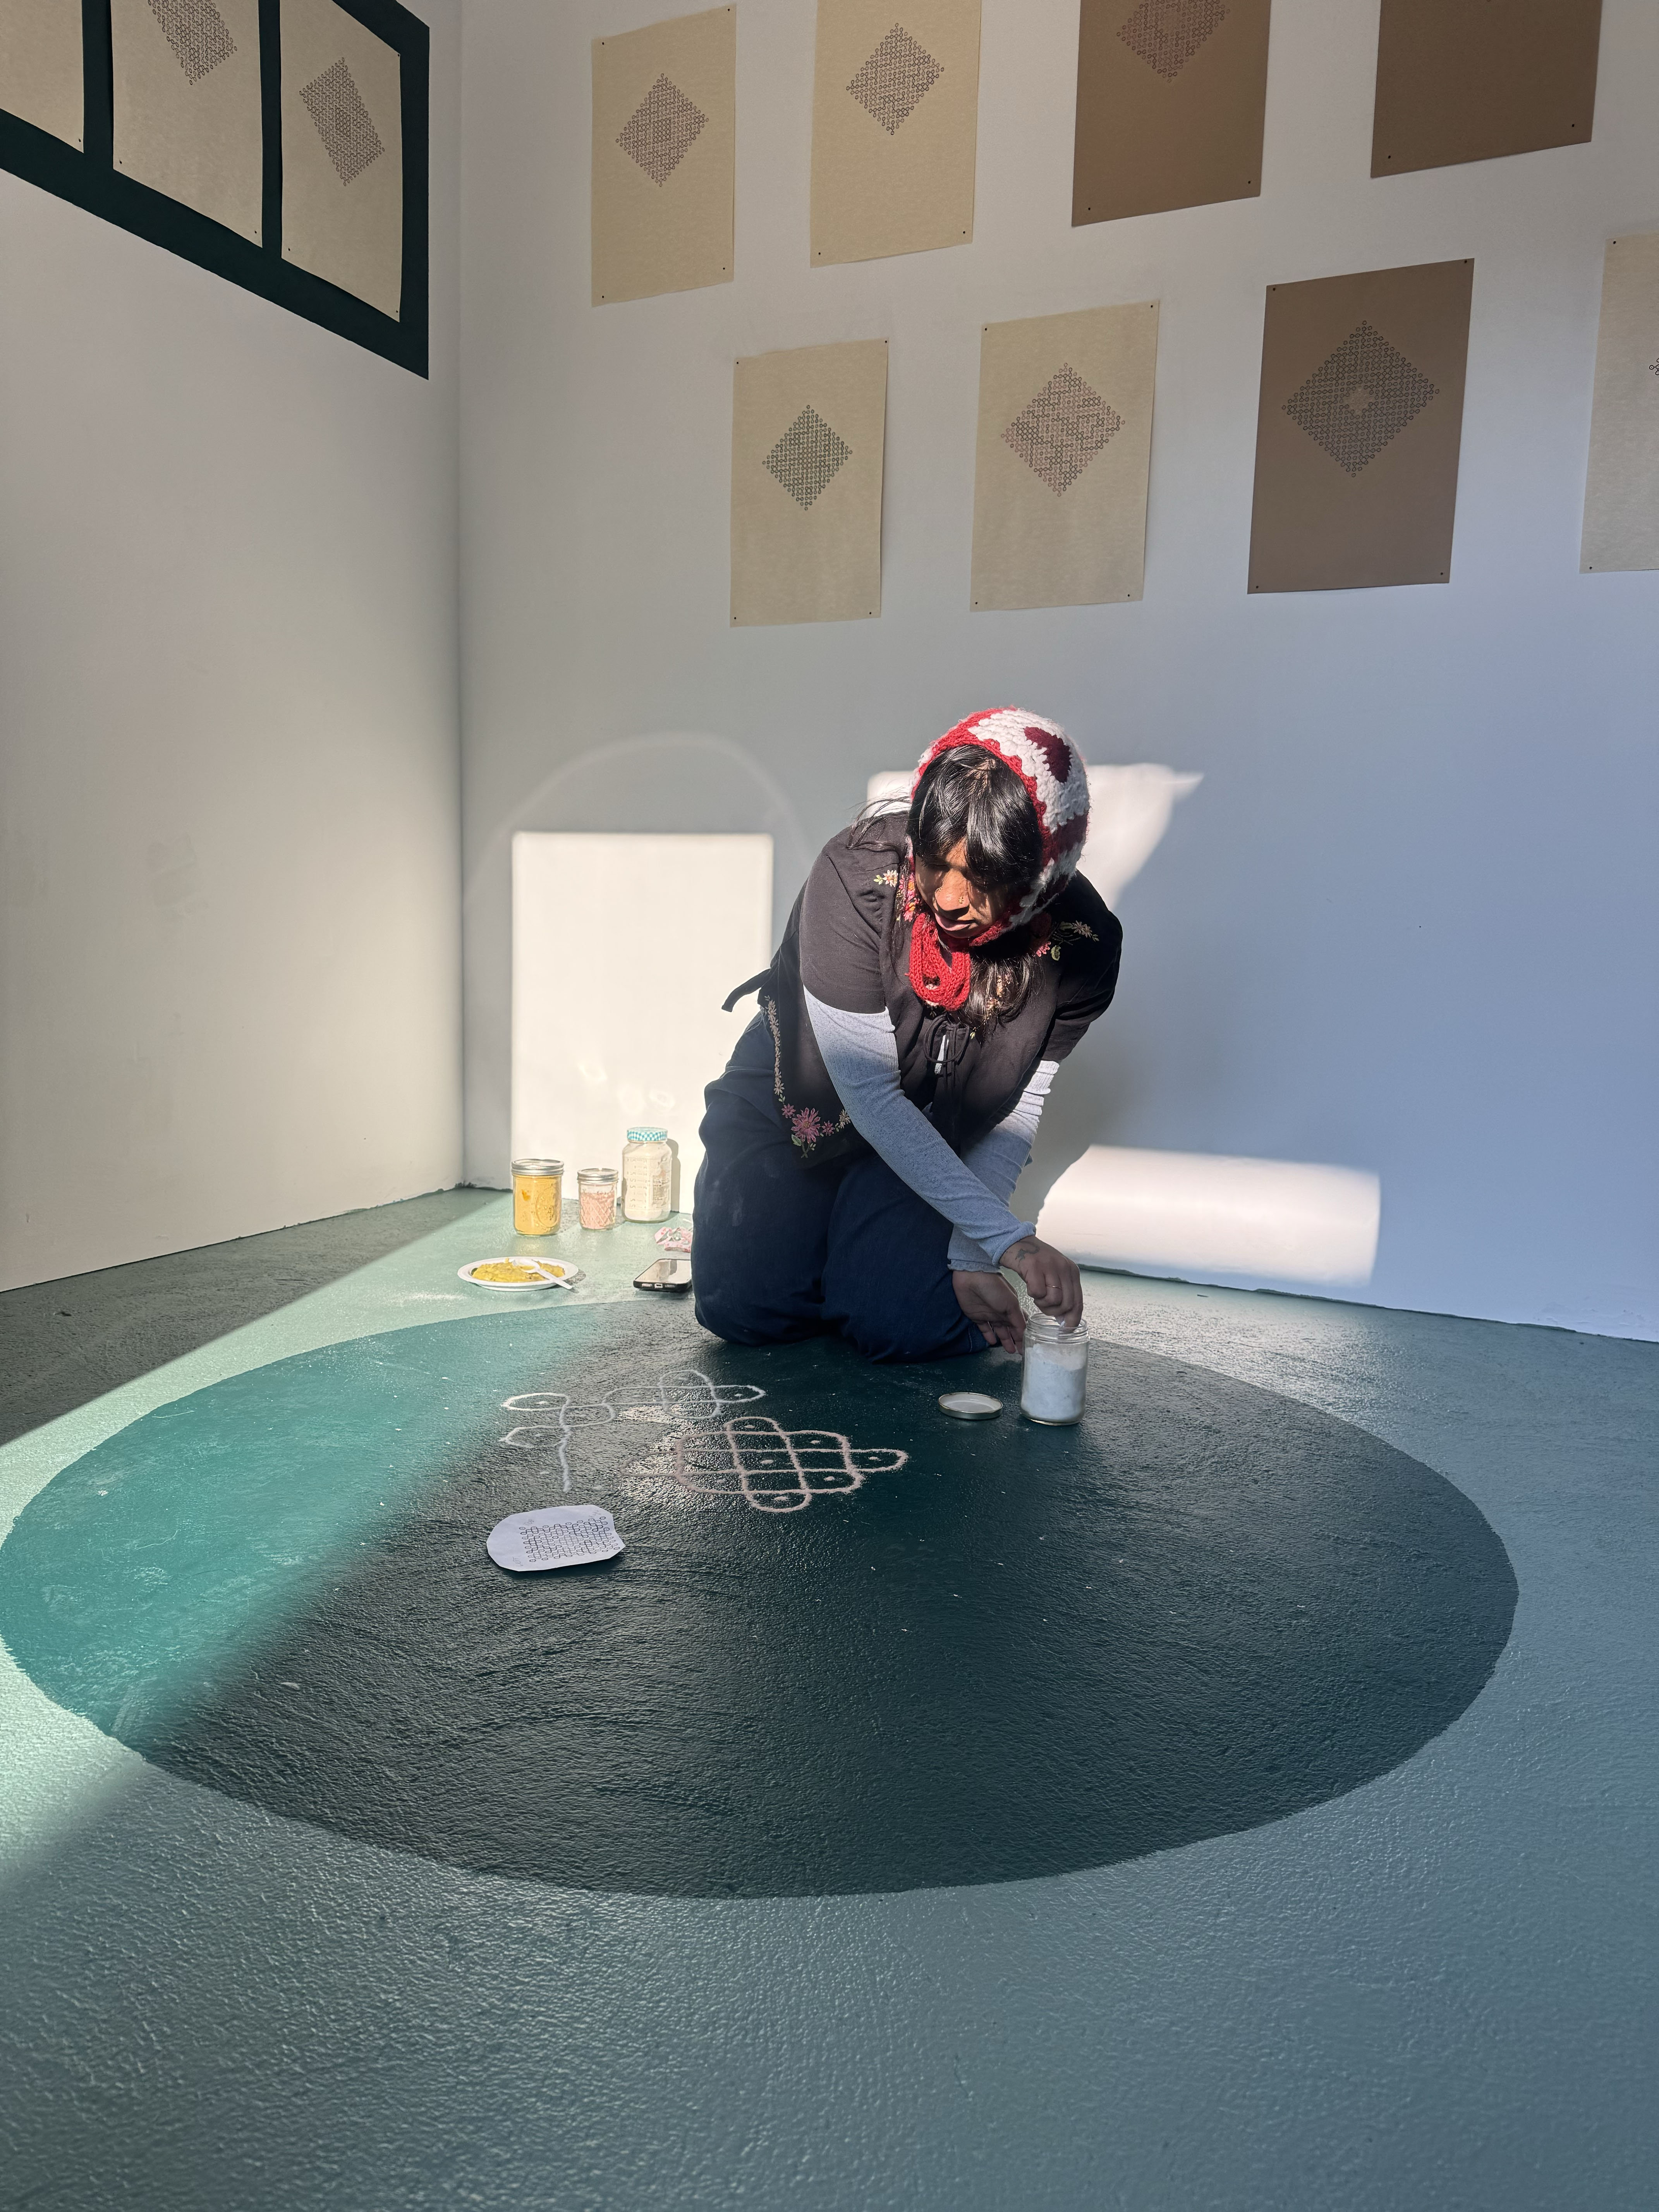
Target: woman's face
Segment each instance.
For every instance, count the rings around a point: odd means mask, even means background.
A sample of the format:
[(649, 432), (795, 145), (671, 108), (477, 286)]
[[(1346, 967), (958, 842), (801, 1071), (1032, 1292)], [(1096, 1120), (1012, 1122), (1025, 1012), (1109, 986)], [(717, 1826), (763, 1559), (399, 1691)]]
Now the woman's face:
[(965, 873), (967, 848), (965, 838), (948, 854), (944, 866), (936, 866), (918, 855), (914, 865), (917, 890), (933, 915), (941, 939), (959, 949), (967, 946), (985, 929), (1001, 921), (1012, 904), (1011, 896), (984, 890)]

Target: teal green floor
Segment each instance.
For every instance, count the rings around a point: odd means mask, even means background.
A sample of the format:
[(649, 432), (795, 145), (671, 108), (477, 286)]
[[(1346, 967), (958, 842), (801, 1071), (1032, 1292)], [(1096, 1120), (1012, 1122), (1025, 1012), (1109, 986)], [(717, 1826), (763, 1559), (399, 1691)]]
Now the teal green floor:
[[(1214, 2208), (1219, 2212), (1650, 2207), (1658, 2165), (1659, 1931), (1656, 1927), (1659, 1346), (1095, 1274), (1087, 1289), (1093, 1335), (1255, 1384), (1364, 1429), (1447, 1477), (1498, 1531), (1520, 1585), (1512, 1636), (1475, 1703), (1405, 1764), (1344, 1796), (1268, 1825), (1091, 1870), (975, 1887), (821, 1897), (669, 1898), (513, 1881), (362, 1843), (176, 1778), (55, 1704), (0, 1654), (0, 2206), (40, 2208)], [(486, 1300), (455, 1277), (462, 1261), (514, 1249), (505, 1200), (458, 1193), (327, 1228), (150, 1263), (166, 1326), (125, 1324), (143, 1269), (115, 1299), (111, 1276), (0, 1299), (15, 1439), (0, 1449), (0, 1528), (64, 1468), (149, 1412), (276, 1360), (363, 1336), (520, 1308), (592, 1331), (653, 1249), (647, 1231), (556, 1240), (590, 1273), (578, 1290)], [(222, 1334), (190, 1291), (222, 1284)], [(76, 1352), (76, 1309), (106, 1316)]]

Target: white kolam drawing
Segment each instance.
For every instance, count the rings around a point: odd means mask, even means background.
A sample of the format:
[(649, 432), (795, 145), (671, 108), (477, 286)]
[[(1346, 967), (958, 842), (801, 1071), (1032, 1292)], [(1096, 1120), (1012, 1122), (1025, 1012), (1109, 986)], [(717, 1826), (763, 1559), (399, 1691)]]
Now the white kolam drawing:
[(503, 1401), (503, 1409), (526, 1417), (499, 1440), (505, 1445), (540, 1455), (545, 1474), (567, 1492), (574, 1487), (572, 1449), (577, 1430), (622, 1421), (661, 1424), (669, 1432), (659, 1440), (647, 1469), (696, 1498), (740, 1497), (751, 1510), (770, 1513), (802, 1511), (818, 1496), (856, 1492), (871, 1474), (896, 1472), (908, 1464), (908, 1454), (896, 1449), (858, 1447), (840, 1432), (817, 1429), (787, 1430), (769, 1415), (726, 1417), (768, 1395), (759, 1385), (716, 1383), (700, 1370), (687, 1369), (660, 1373), (654, 1402), (618, 1407), (609, 1396), (582, 1404), (563, 1391), (521, 1393)]

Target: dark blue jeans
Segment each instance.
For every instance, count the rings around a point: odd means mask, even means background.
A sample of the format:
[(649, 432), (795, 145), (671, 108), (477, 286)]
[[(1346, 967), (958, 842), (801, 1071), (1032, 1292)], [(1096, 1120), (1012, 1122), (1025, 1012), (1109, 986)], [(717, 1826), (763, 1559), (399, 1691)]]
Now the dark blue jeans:
[(946, 1259), (950, 1225), (872, 1152), (807, 1169), (801, 1165), (775, 1099), (773, 1039), (759, 1016), (743, 1035), (724, 1073), (708, 1088), (701, 1136), (706, 1152), (696, 1184), (693, 1261), (696, 1312), (702, 1325), (729, 1343), (753, 1346), (839, 1331), (875, 1361), (927, 1361), (981, 1352), (987, 1340), (957, 1306)]

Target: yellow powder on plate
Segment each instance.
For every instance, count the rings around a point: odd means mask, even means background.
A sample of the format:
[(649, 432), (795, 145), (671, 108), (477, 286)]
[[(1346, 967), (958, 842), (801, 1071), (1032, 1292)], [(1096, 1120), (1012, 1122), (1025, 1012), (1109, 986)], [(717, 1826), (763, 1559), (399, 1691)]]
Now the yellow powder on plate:
[(510, 1261), (502, 1261), (478, 1265), (471, 1271), (475, 1281), (508, 1285), (539, 1285), (549, 1280), (546, 1273), (534, 1265)]

